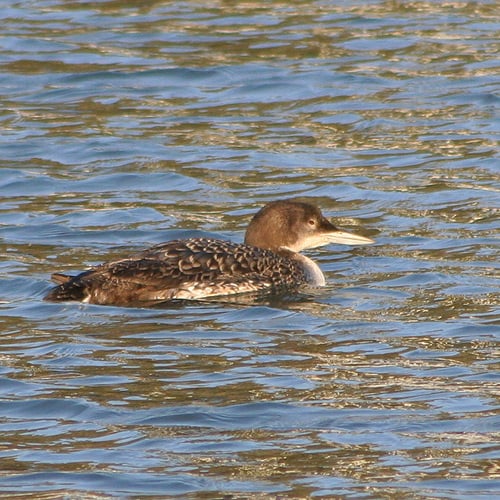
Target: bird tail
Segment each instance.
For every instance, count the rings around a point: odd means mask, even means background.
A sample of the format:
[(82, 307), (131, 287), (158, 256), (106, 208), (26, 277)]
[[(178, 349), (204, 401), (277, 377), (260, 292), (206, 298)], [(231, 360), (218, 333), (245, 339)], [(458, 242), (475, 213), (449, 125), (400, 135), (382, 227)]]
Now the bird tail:
[(51, 276), (51, 280), (57, 284), (62, 284), (66, 283), (75, 277), (68, 275), (67, 275), (60, 273), (53, 273)]
[(58, 285), (49, 292), (44, 298), (44, 300), (57, 302), (58, 301), (81, 301), (85, 299), (87, 295), (86, 288), (82, 281), (78, 279), (80, 277), (71, 276), (60, 273), (53, 273), (51, 279)]

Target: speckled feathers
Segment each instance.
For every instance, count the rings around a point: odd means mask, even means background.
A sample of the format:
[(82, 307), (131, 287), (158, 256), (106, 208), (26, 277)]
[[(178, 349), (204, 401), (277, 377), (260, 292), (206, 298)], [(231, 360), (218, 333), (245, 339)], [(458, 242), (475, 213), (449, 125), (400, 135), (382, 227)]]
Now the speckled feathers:
[(133, 303), (147, 303), (177, 299), (192, 299), (263, 290), (280, 290), (293, 289), (306, 282), (302, 268), (294, 260), (280, 256), (270, 251), (247, 245), (214, 239), (196, 238), (198, 239), (176, 240), (158, 245), (124, 259), (103, 264), (72, 278), (58, 274), (53, 277), (61, 284), (50, 292), (46, 300), (77, 300), (102, 304), (129, 305)]
[(325, 279), (318, 265), (309, 258), (299, 253), (302, 249), (313, 248), (331, 243), (352, 244), (370, 244), (373, 240), (341, 231), (325, 218), (315, 205), (295, 200), (277, 200), (266, 205), (253, 217), (247, 229), (244, 244), (206, 238), (176, 240), (155, 246), (124, 259), (105, 263), (75, 276), (56, 273), (51, 278), (59, 285), (48, 293), (44, 299), (54, 301), (74, 300), (99, 304), (131, 306), (136, 305), (149, 305), (174, 299), (200, 299), (252, 292), (274, 292), (295, 291), (303, 285), (324, 286)]

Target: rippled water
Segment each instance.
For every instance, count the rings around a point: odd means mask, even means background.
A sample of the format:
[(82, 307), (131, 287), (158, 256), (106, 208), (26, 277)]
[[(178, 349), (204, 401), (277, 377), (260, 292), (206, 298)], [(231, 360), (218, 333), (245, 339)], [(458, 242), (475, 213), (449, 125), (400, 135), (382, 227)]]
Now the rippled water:
[[(37, 2), (7, 2), (0, 11), (0, 124), (0, 275), (0, 493), (41, 498), (132, 496), (250, 497), (491, 498), (500, 492), (498, 393), (499, 288), (498, 253), (499, 162), (498, 155), (498, 7), (495, 2), (173, 2), (77, 1), (45, 0)], [(72, 272), (170, 238), (215, 234), (240, 241), (250, 215), (267, 201), (288, 196), (309, 196), (342, 226), (377, 239), (374, 247), (330, 247), (309, 253), (324, 269), (329, 285), (315, 294), (286, 301), (272, 300), (250, 307), (235, 303), (182, 304), (159, 310), (43, 303), (51, 271)]]

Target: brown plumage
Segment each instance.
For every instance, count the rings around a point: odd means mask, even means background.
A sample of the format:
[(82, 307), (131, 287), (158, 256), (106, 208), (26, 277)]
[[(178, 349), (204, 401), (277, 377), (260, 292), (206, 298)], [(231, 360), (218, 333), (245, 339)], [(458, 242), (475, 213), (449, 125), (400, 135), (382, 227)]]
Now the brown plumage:
[(51, 278), (59, 285), (48, 293), (45, 299), (51, 301), (75, 300), (99, 304), (118, 305), (149, 305), (175, 299), (196, 299), (240, 293), (294, 291), (304, 284), (324, 285), (324, 278), (316, 264), (298, 252), (302, 249), (322, 245), (335, 240), (334, 236), (352, 237), (359, 244), (366, 244), (372, 240), (340, 231), (321, 215), (319, 209), (312, 205), (291, 200), (283, 200), (268, 204), (253, 218), (246, 233), (245, 244), (213, 239), (203, 238), (170, 241), (153, 247), (124, 259), (105, 263), (76, 276), (54, 273)]

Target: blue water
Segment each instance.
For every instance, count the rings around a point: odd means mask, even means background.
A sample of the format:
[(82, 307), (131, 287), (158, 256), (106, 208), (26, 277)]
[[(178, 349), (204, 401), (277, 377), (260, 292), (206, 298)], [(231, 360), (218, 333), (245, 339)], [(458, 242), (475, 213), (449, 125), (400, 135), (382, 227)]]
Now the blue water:
[[(500, 493), (498, 394), (499, 289), (498, 18), (496, 2), (257, 2), (205, 4), (195, 2), (9, 2), (0, 10), (0, 125), (0, 494), (44, 498), (75, 497), (172, 496), (200, 498), (491, 498)], [(330, 246), (307, 253), (322, 267), (328, 282), (326, 288), (285, 300), (271, 299), (252, 306), (240, 301), (172, 305), (158, 310), (42, 302), (52, 271), (74, 272), (172, 238), (210, 235), (241, 241), (250, 216), (269, 200), (294, 196), (307, 196), (340, 226), (376, 239), (376, 245), (358, 248)]]

